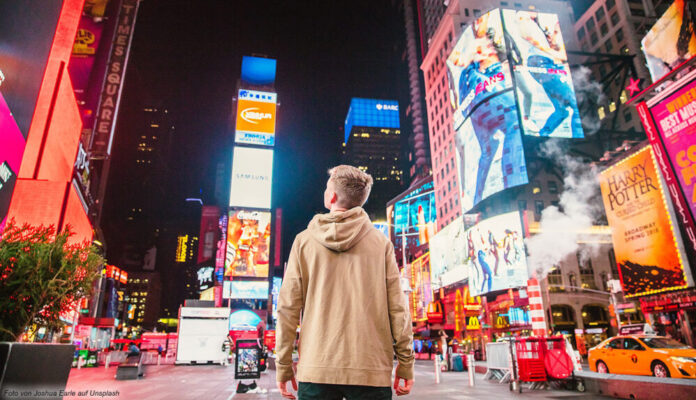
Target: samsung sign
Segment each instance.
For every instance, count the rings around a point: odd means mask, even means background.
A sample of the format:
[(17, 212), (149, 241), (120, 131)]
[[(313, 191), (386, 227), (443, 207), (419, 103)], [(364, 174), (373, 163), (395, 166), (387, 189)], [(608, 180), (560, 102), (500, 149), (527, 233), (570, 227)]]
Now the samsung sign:
[(264, 149), (241, 147), (234, 148), (230, 200), (229, 206), (236, 207), (270, 209), (271, 205), (272, 171), (273, 163), (273, 151), (269, 149)]
[(376, 106), (377, 110), (382, 111), (399, 111), (398, 104), (385, 104), (377, 103)]

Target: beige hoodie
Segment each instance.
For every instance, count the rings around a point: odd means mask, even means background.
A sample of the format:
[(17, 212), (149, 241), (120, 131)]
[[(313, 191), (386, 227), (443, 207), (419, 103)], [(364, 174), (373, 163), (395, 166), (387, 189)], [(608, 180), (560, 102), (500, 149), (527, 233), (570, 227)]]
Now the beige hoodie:
[(399, 362), (396, 374), (404, 379), (413, 379), (412, 325), (406, 298), (400, 286), (400, 278), (392, 244), (385, 236), (372, 226), (370, 219), (362, 208), (357, 207), (347, 211), (316, 215), (305, 230), (298, 235), (293, 244), (279, 297), (276, 353), (277, 382), (289, 381), (294, 375), (292, 367), (292, 353), (298, 324), (302, 313), (300, 357), (297, 369), (297, 380), (303, 382), (390, 387), (394, 353)]

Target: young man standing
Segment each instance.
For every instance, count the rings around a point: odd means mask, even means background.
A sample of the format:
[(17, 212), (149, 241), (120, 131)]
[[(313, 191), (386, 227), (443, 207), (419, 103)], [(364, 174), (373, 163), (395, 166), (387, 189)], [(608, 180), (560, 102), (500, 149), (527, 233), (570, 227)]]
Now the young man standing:
[[(367, 201), (373, 181), (370, 175), (352, 166), (342, 165), (329, 170), (330, 175), (324, 195), (324, 204), (330, 213), (316, 215), (305, 230), (296, 237), (291, 250), (277, 306), (277, 383), (283, 397), (290, 399), (296, 398), (286, 387), (290, 381), (301, 400), (323, 399), (392, 399), (392, 392), (390, 388), (394, 354), (398, 361), (393, 387), (397, 395), (408, 395), (413, 384), (414, 364), (412, 329), (410, 314), (405, 296), (400, 285), (400, 278), (392, 243), (375, 228), (361, 206)], [(292, 352), (301, 313), (302, 315), (297, 374), (293, 371)]]

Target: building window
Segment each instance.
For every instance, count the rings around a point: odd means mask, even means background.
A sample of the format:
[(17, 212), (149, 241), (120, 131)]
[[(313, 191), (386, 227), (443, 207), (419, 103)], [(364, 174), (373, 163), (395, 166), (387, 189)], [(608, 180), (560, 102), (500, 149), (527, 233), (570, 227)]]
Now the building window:
[(469, 9), (467, 8), (465, 8), (465, 16), (468, 17), (469, 17), (470, 13), (469, 14)]
[(630, 8), (631, 14), (634, 16), (643, 17), (646, 15), (644, 10), (639, 8)]
[(609, 53), (612, 51), (613, 47), (612, 40), (610, 38), (606, 41), (605, 46), (606, 52)]
[(602, 36), (603, 36), (607, 35), (608, 31), (608, 28), (606, 24), (604, 23), (600, 25), (600, 31)]
[(593, 30), (594, 30), (595, 24), (595, 23), (594, 19), (590, 17), (587, 22), (586, 25), (587, 31), (590, 32)]
[(615, 0), (607, 0), (605, 4), (606, 4), (606, 6), (607, 10), (611, 10), (614, 6), (615, 4)]
[(598, 69), (600, 76), (600, 78), (602, 78), (606, 76), (607, 74), (606, 68), (604, 64), (601, 64)]
[(577, 32), (577, 36), (579, 40), (581, 40), (585, 38), (586, 32), (584, 27), (580, 27), (580, 28)]
[(598, 21), (599, 21), (605, 16), (605, 12), (603, 7), (598, 7), (600, 8), (596, 11), (595, 16), (597, 20)]
[(619, 16), (617, 12), (613, 12), (615, 13), (612, 13), (610, 18), (612, 25), (616, 26), (619, 22)]
[(623, 33), (622, 28), (619, 28), (615, 33), (615, 37), (617, 41), (617, 43), (621, 43), (622, 42), (624, 37)]
[(473, 12), (474, 17), (479, 17), (481, 14), (481, 10), (478, 9), (474, 9)]
[(558, 186), (556, 181), (550, 180), (549, 182), (548, 180), (548, 185), (549, 193), (553, 194), (557, 194), (558, 192)]
[(624, 119), (627, 123), (631, 121), (632, 119), (632, 115), (630, 111), (631, 110), (627, 110), (624, 114)]
[(550, 292), (564, 292), (565, 288), (563, 285), (562, 275), (560, 270), (557, 265), (548, 272), (547, 278), (547, 284)]
[(514, 3), (514, 7), (517, 8), (522, 8), (522, 4), (520, 3), (516, 3), (518, 2)]
[(542, 189), (541, 185), (539, 181), (534, 181), (532, 185), (532, 194), (538, 194), (542, 193)]
[(590, 36), (591, 41), (592, 45), (596, 44), (598, 41), (598, 37), (596, 33), (596, 32), (593, 31)]
[(536, 200), (535, 203), (535, 221), (540, 221), (544, 207), (544, 202), (540, 200)]

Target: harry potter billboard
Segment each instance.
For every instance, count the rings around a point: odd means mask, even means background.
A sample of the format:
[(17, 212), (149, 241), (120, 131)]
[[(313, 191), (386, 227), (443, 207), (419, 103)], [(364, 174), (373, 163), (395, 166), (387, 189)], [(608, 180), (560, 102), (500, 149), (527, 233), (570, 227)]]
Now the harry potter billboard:
[(651, 147), (647, 146), (604, 171), (600, 175), (600, 185), (608, 221), (612, 229), (612, 238), (622, 286), (626, 297), (633, 297), (687, 287), (687, 262), (684, 256), (679, 233), (675, 228), (661, 178), (657, 171)]

